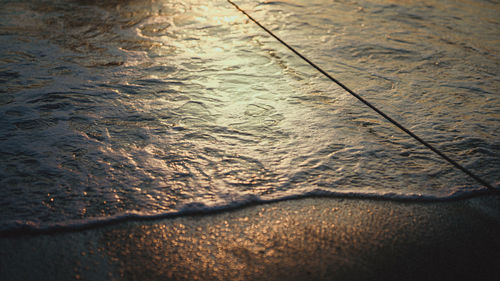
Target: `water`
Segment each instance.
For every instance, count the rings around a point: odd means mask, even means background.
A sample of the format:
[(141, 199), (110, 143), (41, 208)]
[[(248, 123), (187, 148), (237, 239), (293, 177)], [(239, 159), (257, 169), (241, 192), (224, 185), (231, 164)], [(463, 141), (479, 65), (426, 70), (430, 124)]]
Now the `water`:
[[(446, 199), (481, 192), (484, 188), (394, 127), (296, 57), (223, 0), (145, 1), (0, 1), (0, 230), (23, 226), (42, 228), (56, 225), (89, 223), (127, 216), (157, 216), (195, 210), (233, 206), (250, 201), (266, 201), (314, 194), (361, 197)], [(354, 1), (236, 1), (248, 12), (335, 77), (403, 124), (493, 185), (500, 183), (500, 97), (500, 4), (494, 1), (394, 1), (386, 0)]]

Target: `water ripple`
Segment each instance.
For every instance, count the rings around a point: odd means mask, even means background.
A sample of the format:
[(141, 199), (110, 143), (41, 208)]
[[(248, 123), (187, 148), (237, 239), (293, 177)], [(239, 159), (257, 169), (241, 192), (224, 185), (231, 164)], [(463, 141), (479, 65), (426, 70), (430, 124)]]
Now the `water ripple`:
[[(230, 6), (218, 1), (59, 1), (0, 1), (0, 178), (0, 231), (12, 227), (43, 229), (61, 225), (83, 225), (131, 217), (161, 217), (201, 208), (209, 210), (231, 206), (321, 194), (331, 196), (347, 196), (417, 200), (441, 200), (483, 193), (480, 186), (390, 125), (304, 64)], [(264, 23), (339, 79), (421, 136), (490, 182), (500, 183), (498, 169), (500, 165), (498, 75), (499, 64), (497, 8), (490, 5), (465, 7), (452, 1), (329, 1), (245, 1), (239, 3)]]

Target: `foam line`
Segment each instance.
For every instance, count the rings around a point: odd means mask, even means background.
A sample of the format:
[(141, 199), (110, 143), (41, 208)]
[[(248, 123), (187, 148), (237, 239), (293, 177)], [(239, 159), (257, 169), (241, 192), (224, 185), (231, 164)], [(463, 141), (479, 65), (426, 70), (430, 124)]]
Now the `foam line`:
[(458, 191), (445, 196), (435, 196), (416, 194), (402, 195), (394, 193), (377, 194), (373, 193), (347, 192), (335, 192), (316, 189), (302, 194), (295, 194), (283, 197), (270, 199), (263, 199), (253, 195), (249, 195), (238, 201), (235, 201), (225, 205), (213, 206), (207, 206), (202, 203), (190, 203), (182, 206), (178, 211), (150, 214), (146, 213), (132, 212), (104, 217), (97, 217), (78, 220), (74, 220), (52, 223), (42, 223), (30, 221), (15, 221), (0, 226), (0, 237), (13, 237), (30, 235), (51, 234), (66, 232), (74, 232), (104, 227), (126, 222), (142, 222), (186, 216), (214, 214), (215, 213), (234, 210), (258, 204), (265, 204), (283, 201), (310, 198), (364, 199), (419, 203), (430, 202), (441, 202), (461, 200), (491, 194), (487, 189), (482, 189), (471, 191)]

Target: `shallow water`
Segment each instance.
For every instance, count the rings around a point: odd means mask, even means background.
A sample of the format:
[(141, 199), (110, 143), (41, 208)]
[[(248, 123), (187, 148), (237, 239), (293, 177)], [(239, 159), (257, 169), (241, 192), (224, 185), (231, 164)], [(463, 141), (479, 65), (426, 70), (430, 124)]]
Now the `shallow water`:
[[(165, 214), (202, 208), (223, 207), (246, 202), (319, 194), (401, 198), (449, 198), (481, 191), (483, 187), (381, 118), (373, 111), (327, 80), (252, 23), (225, 1), (117, 1), (0, 1), (0, 16), (0, 229), (29, 224), (41, 227), (53, 224), (131, 214)], [(500, 99), (498, 93), (500, 82), (500, 4), (494, 1), (347, 1), (236, 1), (248, 12), (335, 77), (403, 124), (493, 185), (500, 183)]]

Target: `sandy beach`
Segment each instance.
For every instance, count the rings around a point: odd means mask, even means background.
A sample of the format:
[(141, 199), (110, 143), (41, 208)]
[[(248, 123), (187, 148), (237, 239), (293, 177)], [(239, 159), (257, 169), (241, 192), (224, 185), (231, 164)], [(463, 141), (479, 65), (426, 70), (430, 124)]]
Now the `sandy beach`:
[(497, 269), (500, 259), (500, 197), (486, 196), (477, 198), (452, 202), (416, 203), (351, 199), (311, 198), (251, 206), (233, 211), (204, 215), (188, 216), (149, 222), (130, 222), (90, 230), (44, 235), (5, 237), (0, 239), (0, 280), (7, 280), (499, 280), (500, 273)]

